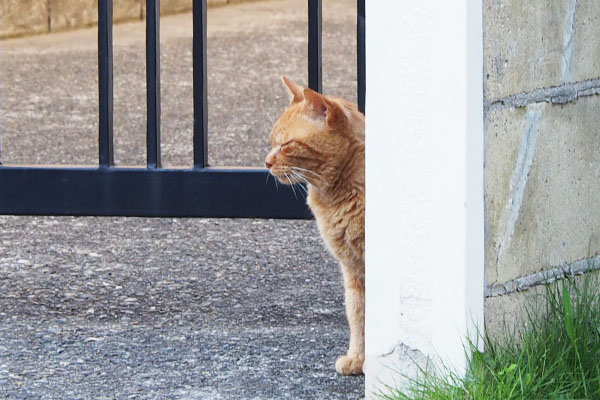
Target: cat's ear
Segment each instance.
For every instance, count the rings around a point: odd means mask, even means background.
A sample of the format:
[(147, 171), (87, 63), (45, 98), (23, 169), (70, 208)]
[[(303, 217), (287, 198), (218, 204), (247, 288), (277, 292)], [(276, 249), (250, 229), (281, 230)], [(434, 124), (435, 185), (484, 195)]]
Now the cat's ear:
[(303, 92), (304, 99), (306, 100), (307, 105), (311, 108), (314, 113), (316, 117), (325, 119), (330, 125), (335, 119), (338, 114), (338, 108), (336, 104), (330, 101), (323, 95), (309, 88), (305, 88)]
[(282, 79), (284, 83), (288, 88), (293, 97), (292, 96), (291, 103), (292, 104), (302, 101), (303, 99), (304, 101), (303, 90), (304, 88), (301, 86), (296, 84), (284, 76)]

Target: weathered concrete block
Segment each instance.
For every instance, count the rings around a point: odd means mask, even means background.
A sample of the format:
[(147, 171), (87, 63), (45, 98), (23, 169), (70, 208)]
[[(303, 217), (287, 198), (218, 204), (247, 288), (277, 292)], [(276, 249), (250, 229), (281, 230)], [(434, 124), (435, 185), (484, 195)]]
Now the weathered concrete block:
[(98, 22), (98, 0), (71, 0), (67, 1), (61, 0), (50, 0), (50, 27), (51, 31), (70, 29), (78, 27), (90, 26)]
[(162, 0), (160, 5), (161, 7), (161, 13), (168, 14), (182, 12), (191, 10), (193, 6), (192, 0)]
[(2, 0), (0, 3), (0, 37), (7, 37), (28, 34), (41, 33), (48, 32), (48, 12), (46, 0)]
[[(191, 11), (193, 8), (193, 0), (161, 0), (161, 14), (171, 14)], [(231, 0), (207, 0), (207, 4), (209, 7), (226, 5), (234, 2)], [(142, 15), (145, 15), (146, 5), (145, 0), (141, 0)], [(255, 0), (240, 0), (237, 2), (244, 2), (253, 1)]]
[[(509, 332), (519, 331), (529, 326), (528, 319), (527, 310), (536, 311), (539, 317), (543, 317), (546, 309), (546, 287), (542, 285), (538, 285), (521, 292), (514, 292), (507, 295), (485, 298), (485, 332), (493, 338), (501, 339)], [(578, 287), (582, 290), (587, 279), (591, 279), (589, 283), (599, 282), (600, 274), (598, 271), (593, 271), (583, 275), (579, 275), (575, 277), (575, 281)], [(557, 281), (551, 284), (550, 290), (560, 290), (564, 281)]]
[[(233, 3), (235, 1), (229, 0), (207, 0), (207, 5), (210, 6), (219, 6), (224, 5), (229, 3)], [(251, 1), (249, 0), (240, 0), (243, 1)]]
[(560, 82), (560, 62), (562, 55), (562, 36), (564, 19), (564, 0), (550, 0), (542, 2), (531, 2), (515, 0), (484, 0), (484, 57), (486, 92), (488, 99), (492, 100), (525, 91), (529, 91), (537, 88), (554, 85)]
[(500, 98), (545, 87), (556, 86), (566, 82), (595, 78), (600, 74), (600, 47), (597, 40), (592, 39), (600, 36), (600, 9), (594, 0), (559, 0), (537, 1), (503, 0), (484, 0), (484, 56), (486, 93), (488, 100), (493, 101)]
[(596, 78), (600, 78), (600, 42), (598, 39), (600, 36), (600, 9), (598, 1), (589, 0), (583, 1), (579, 0), (576, 12), (576, 25), (573, 45), (572, 64), (572, 81), (579, 81)]
[(113, 7), (113, 17), (114, 21), (125, 21), (137, 19), (142, 19), (142, 9), (141, 0), (114, 0)]
[[(0, 3), (0, 37), (7, 37), (73, 29), (95, 25), (97, 21), (97, 14), (98, 0), (5, 0)], [(114, 0), (113, 11), (115, 22), (143, 19), (145, 16), (146, 0)], [(192, 0), (161, 0), (161, 14), (171, 14), (191, 11), (193, 6)], [(207, 0), (208, 7), (256, 0)]]
[(485, 331), (491, 338), (502, 339), (508, 333), (528, 325), (526, 323), (527, 315), (526, 311), (527, 307), (533, 307), (542, 303), (545, 291), (543, 286), (537, 286), (523, 292), (515, 292), (508, 295), (495, 297), (486, 298), (484, 314), (485, 318)]
[(600, 145), (597, 128), (600, 124), (600, 96), (581, 97), (577, 102), (563, 105), (535, 104), (525, 108), (496, 110), (489, 113), (486, 146), (486, 269), (488, 285), (495, 282), (501, 283), (544, 269), (583, 259), (600, 252)]
[[(165, 14), (164, 15), (177, 13), (191, 11), (193, 7), (193, 0), (161, 0), (160, 5), (160, 9), (161, 15)], [(142, 11), (143, 15), (146, 15), (146, 1), (142, 0)]]

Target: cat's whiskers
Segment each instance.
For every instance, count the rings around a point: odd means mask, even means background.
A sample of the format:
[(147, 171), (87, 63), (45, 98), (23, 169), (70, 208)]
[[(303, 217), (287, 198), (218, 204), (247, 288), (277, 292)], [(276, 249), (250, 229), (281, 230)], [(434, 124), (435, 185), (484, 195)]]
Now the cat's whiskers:
[(300, 173), (296, 171), (292, 171), (297, 177), (301, 179), (305, 182), (307, 186), (303, 185), (299, 185), (307, 196), (308, 196), (308, 185), (310, 185), (316, 191), (321, 194), (323, 194), (323, 192), (318, 187), (313, 184), (310, 183), (306, 177)]
[[(324, 179), (321, 175), (313, 171), (299, 167), (294, 166), (289, 169), (298, 177), (299, 177), (308, 184), (309, 184), (313, 187), (315, 191), (322, 195), (324, 194), (322, 190), (319, 187), (319, 186), (313, 183), (309, 180), (307, 176), (300, 172), (299, 171), (299, 170), (304, 171), (311, 173), (320, 180), (320, 182), (326, 185), (330, 182)], [(306, 189), (307, 193), (308, 195), (308, 189), (307, 191)], [(315, 178), (312, 179), (315, 180)]]
[(301, 180), (301, 181), (308, 182), (307, 177), (300, 173), (294, 170), (293, 168), (294, 167), (290, 168), (290, 173), (295, 177)]
[[(305, 176), (304, 176), (296, 171), (292, 170), (290, 170), (291, 174), (302, 181), (306, 183), (308, 183), (308, 181)], [(308, 195), (308, 191), (306, 187), (304, 185), (300, 184), (297, 186), (307, 195)]]
[(319, 174), (311, 170), (295, 166), (293, 166), (289, 168), (296, 170), (310, 173), (322, 179), (324, 178)]
[(305, 197), (308, 196), (308, 190), (306, 186), (304, 185), (306, 184), (299, 184), (298, 186), (302, 193), (303, 192), (305, 195)]
[(287, 173), (284, 173), (284, 176), (287, 180), (291, 187), (295, 197), (297, 200), (297, 195), (295, 190), (294, 185), (291, 178), (290, 177)]
[[(316, 180), (326, 184), (328, 183), (323, 177), (323, 176), (313, 171), (303, 168), (293, 166), (295, 167), (289, 167), (293, 170), (299, 175), (308, 183), (310, 183), (310, 179), (309, 178), (305, 173), (313, 174), (312, 175), (312, 180)], [(299, 172), (302, 171), (304, 172)]]

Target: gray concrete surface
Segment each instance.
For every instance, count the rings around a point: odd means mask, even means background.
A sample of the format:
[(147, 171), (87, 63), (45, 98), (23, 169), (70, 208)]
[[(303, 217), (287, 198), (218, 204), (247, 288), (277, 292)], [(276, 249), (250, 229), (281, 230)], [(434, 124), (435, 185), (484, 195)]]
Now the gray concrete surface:
[[(36, 217), (0, 216), (0, 399), (357, 399), (363, 396), (363, 377), (339, 377), (333, 368), (336, 357), (345, 351), (348, 335), (343, 306), (343, 293), (338, 266), (324, 249), (313, 221)], [(209, 11), (210, 163), (216, 165), (260, 165), (267, 150), (267, 137), (271, 123), (288, 100), (279, 80), (283, 73), (301, 82), (306, 80), (306, 1), (275, 1), (230, 6)], [(92, 164), (96, 162), (97, 99), (95, 29), (0, 42), (0, 129), (3, 147), (2, 160), (9, 163)], [(162, 18), (163, 78), (163, 154), (167, 165), (191, 164), (191, 15)], [(116, 157), (118, 164), (144, 164), (145, 109), (143, 23), (115, 26), (115, 123)], [(355, 99), (354, 2), (346, 0), (324, 5), (324, 83), (325, 91)]]

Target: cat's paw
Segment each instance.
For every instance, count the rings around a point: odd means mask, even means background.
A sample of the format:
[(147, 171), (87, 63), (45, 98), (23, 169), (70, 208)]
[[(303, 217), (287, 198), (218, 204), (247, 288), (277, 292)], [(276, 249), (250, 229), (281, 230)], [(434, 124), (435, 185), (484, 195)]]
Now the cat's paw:
[(364, 360), (360, 358), (357, 358), (346, 355), (343, 355), (337, 359), (335, 367), (337, 372), (342, 375), (358, 375), (363, 373), (363, 364)]

